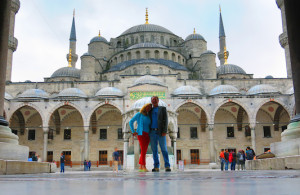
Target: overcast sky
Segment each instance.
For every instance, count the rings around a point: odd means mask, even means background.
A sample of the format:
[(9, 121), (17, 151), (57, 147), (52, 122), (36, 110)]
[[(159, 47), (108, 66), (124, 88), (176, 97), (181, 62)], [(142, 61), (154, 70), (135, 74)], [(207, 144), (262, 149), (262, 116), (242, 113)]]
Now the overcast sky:
[[(18, 48), (14, 53), (12, 75), (12, 81), (16, 82), (28, 80), (35, 81), (43, 81), (43, 77), (50, 77), (55, 70), (68, 65), (66, 55), (69, 49), (69, 39), (74, 8), (76, 12), (75, 18), (77, 37), (77, 53), (79, 57), (88, 50), (88, 42), (101, 31), (101, 35), (108, 40), (118, 36), (130, 27), (145, 23), (145, 7), (149, 8), (149, 23), (163, 26), (184, 39), (193, 32), (193, 28), (206, 39), (208, 48), (217, 54), (219, 50), (218, 36), (219, 32), (219, 3), (222, 8), (222, 13), (227, 42), (227, 49), (230, 53), (228, 63), (240, 66), (249, 74), (254, 74), (255, 79), (271, 75), (278, 78), (286, 77), (286, 68), (284, 51), (279, 44), (278, 37), (282, 32), (281, 13), (274, 0), (158, 0), (42, 0), (21, 0), (21, 7), (16, 16), (15, 35), (19, 42)], [(75, 67), (80, 68), (80, 57)], [(219, 67), (219, 59), (215, 60)]]

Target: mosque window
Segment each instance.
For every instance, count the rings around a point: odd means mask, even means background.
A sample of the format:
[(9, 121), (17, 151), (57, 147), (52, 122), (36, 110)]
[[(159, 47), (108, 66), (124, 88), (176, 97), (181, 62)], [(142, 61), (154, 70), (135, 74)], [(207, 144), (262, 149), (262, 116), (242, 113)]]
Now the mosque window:
[(160, 40), (161, 45), (164, 45), (164, 37), (162, 36), (161, 35)]
[(117, 129), (118, 139), (123, 139), (123, 137), (122, 128), (119, 128)]
[(181, 63), (181, 58), (182, 57), (178, 56), (178, 63)]
[(174, 42), (174, 46), (178, 45), (177, 44), (177, 41), (176, 40), (172, 41)]
[(137, 75), (137, 70), (134, 66), (133, 70), (133, 74), (136, 75)]
[(155, 40), (154, 39), (154, 35), (151, 35), (151, 41), (153, 44)]
[(118, 41), (117, 44), (117, 48), (120, 47), (121, 47), (121, 41)]
[(53, 151), (47, 151), (47, 162), (53, 162)]
[(64, 129), (64, 140), (71, 140), (71, 129)]
[(107, 151), (106, 150), (104, 151), (99, 151), (99, 164), (102, 165), (107, 165)]
[(130, 39), (131, 39), (131, 43), (133, 46), (134, 42), (134, 37), (132, 35)]
[(172, 53), (172, 61), (176, 62), (175, 61), (175, 55), (176, 54)]
[(178, 126), (177, 138), (180, 138), (180, 128)]
[(197, 129), (197, 127), (190, 127), (190, 136), (193, 140), (194, 139), (198, 138)]
[(54, 136), (54, 129), (49, 129), (48, 134), (48, 139), (49, 139), (53, 140)]
[(234, 138), (234, 127), (227, 127), (227, 138)]
[(34, 129), (30, 129), (29, 131), (28, 129), (28, 140), (35, 140), (35, 130)]
[(177, 76), (178, 79), (181, 79), (181, 73), (178, 73)]
[(127, 54), (127, 60), (131, 60), (131, 53), (129, 51)]
[(269, 126), (263, 126), (264, 138), (270, 138), (271, 136), (271, 127)]
[(120, 62), (123, 62), (124, 60), (124, 55), (122, 53), (120, 56)]
[(166, 50), (164, 53), (164, 58), (165, 60), (169, 60), (168, 53)]
[(147, 65), (146, 70), (146, 74), (149, 75), (150, 73), (150, 69)]
[(199, 164), (200, 163), (199, 154), (199, 149), (192, 149), (190, 150), (191, 160), (191, 164)]
[(159, 59), (159, 51), (157, 50), (155, 50), (155, 59)]
[(138, 36), (135, 40), (135, 44), (139, 43), (138, 42)]
[(146, 59), (149, 59), (150, 57), (150, 51), (148, 50), (145, 51)]
[(282, 132), (283, 132), (287, 129), (287, 125), (285, 125), (280, 128), (282, 128)]
[(181, 150), (177, 150), (177, 163), (178, 165), (178, 161), (182, 160)]
[(102, 140), (107, 139), (107, 129), (100, 129), (100, 139)]
[(140, 42), (143, 43), (144, 43), (144, 35), (141, 35), (140, 38)]
[(140, 59), (140, 51), (137, 51), (136, 54), (136, 59)]

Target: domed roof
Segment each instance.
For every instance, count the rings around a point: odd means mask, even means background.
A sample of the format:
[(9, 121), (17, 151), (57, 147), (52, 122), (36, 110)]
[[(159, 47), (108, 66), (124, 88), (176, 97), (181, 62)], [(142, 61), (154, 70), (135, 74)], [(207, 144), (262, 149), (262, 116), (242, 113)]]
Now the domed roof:
[(256, 85), (250, 88), (247, 93), (249, 95), (265, 94), (269, 94), (278, 93), (280, 92), (273, 87), (269, 85), (265, 84), (259, 84), (261, 85)]
[(108, 42), (104, 37), (100, 36), (94, 36), (96, 37), (92, 38), (89, 44), (90, 44), (94, 42), (103, 42), (108, 44)]
[(185, 41), (194, 40), (202, 40), (206, 41), (202, 35), (198, 34), (194, 33), (196, 34), (190, 34), (190, 35), (186, 37)]
[[(143, 98), (142, 98), (138, 100), (133, 104), (132, 109), (138, 109), (142, 108), (145, 104), (150, 103), (151, 103), (151, 97), (145, 97)], [(167, 104), (160, 99), (159, 102), (159, 104), (157, 105), (167, 107)]]
[(240, 67), (236, 65), (232, 64), (226, 64), (222, 65), (221, 64), (218, 68), (217, 66), (217, 74), (221, 75), (226, 74), (246, 74), (246, 72)]
[(18, 96), (18, 98), (49, 98), (49, 94), (44, 91), (45, 90), (37, 89), (28, 89)]
[(214, 88), (210, 91), (209, 95), (214, 96), (212, 95), (228, 94), (232, 94), (232, 95), (236, 94), (240, 94), (239, 90), (235, 87), (231, 85), (220, 85)]
[(264, 78), (266, 79), (273, 79), (273, 76), (269, 75)]
[(196, 88), (192, 86), (186, 85), (188, 86), (183, 86), (179, 87), (173, 91), (175, 92), (172, 93), (172, 95), (177, 96), (198, 96), (202, 95), (199, 89)]
[(120, 89), (113, 87), (106, 87), (101, 89), (96, 93), (97, 94), (94, 96), (98, 96), (103, 97), (101, 96), (110, 97), (120, 97), (124, 96), (122, 91)]
[(292, 87), (288, 89), (285, 93), (286, 94), (290, 95), (294, 94), (294, 87)]
[(134, 81), (134, 86), (139, 85), (147, 84), (156, 85), (165, 86), (163, 82), (158, 78), (150, 75), (147, 75), (143, 76), (139, 78)]
[(65, 67), (61, 68), (55, 71), (51, 76), (51, 78), (60, 77), (69, 77), (80, 78), (80, 70), (72, 67)]
[(4, 97), (6, 100), (10, 100), (14, 98), (9, 94), (6, 92), (5, 93), (5, 97)]
[(131, 46), (126, 49), (126, 50), (140, 48), (168, 48), (164, 46), (156, 43), (152, 43), (146, 42), (148, 43), (139, 43)]
[(77, 88), (68, 88), (63, 90), (56, 96), (59, 97), (79, 97), (86, 98), (87, 96), (83, 91)]
[(161, 26), (153, 24), (140, 24), (142, 25), (137, 25), (130, 28), (124, 32), (119, 36), (121, 36), (134, 33), (143, 32), (159, 32), (173, 34), (171, 31)]

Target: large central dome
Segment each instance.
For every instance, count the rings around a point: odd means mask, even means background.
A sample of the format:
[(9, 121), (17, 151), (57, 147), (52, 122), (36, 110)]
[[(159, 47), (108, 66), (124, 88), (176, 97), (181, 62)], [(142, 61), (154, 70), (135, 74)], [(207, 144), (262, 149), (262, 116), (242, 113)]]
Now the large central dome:
[(143, 24), (135, 26), (134, 26), (130, 28), (124, 32), (119, 36), (121, 36), (134, 33), (141, 32), (160, 32), (164, 33), (173, 34), (171, 31), (161, 26), (152, 24)]

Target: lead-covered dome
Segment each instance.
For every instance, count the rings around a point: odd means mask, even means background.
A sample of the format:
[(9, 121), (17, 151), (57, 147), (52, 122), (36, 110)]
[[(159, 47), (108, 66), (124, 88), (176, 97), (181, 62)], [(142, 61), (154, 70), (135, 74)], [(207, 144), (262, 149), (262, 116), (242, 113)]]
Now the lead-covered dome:
[(80, 98), (86, 98), (87, 96), (83, 91), (77, 88), (68, 88), (63, 90), (56, 96), (59, 97), (65, 97)]
[(213, 96), (214, 95), (219, 95), (223, 94), (226, 95), (224, 94), (230, 95), (228, 94), (232, 95), (236, 95), (240, 94), (239, 90), (235, 87), (231, 85), (220, 85), (214, 88), (210, 91), (209, 95)]
[(67, 77), (80, 78), (80, 70), (73, 67), (65, 67), (61, 68), (55, 71), (51, 76), (51, 78), (62, 77)]
[(202, 35), (198, 34), (194, 33), (196, 34), (190, 34), (190, 35), (186, 37), (185, 41), (194, 40), (201, 40), (206, 41)]
[(175, 91), (171, 94), (174, 96), (198, 96), (202, 95), (199, 89), (196, 88), (192, 86), (186, 85), (188, 86), (182, 86), (174, 90)]
[(108, 42), (104, 37), (100, 36), (95, 36), (95, 37), (91, 39), (89, 44), (93, 43), (94, 42), (103, 42), (107, 44), (108, 44)]
[(164, 46), (156, 43), (151, 43), (147, 42), (145, 43), (139, 43), (131, 46), (126, 49), (127, 50), (139, 48), (168, 48)]
[(265, 84), (259, 84), (261, 85), (256, 85), (250, 88), (247, 93), (249, 95), (267, 94), (272, 94), (279, 93), (279, 91), (273, 87), (269, 85)]
[(97, 97), (120, 97), (124, 96), (122, 91), (120, 89), (113, 87), (106, 87), (101, 89), (94, 95)]
[(163, 33), (174, 34), (171, 31), (161, 26), (153, 24), (140, 24), (142, 25), (137, 25), (130, 28), (123, 32), (120, 36), (121, 36), (134, 33), (145, 32), (159, 32)]
[(240, 67), (236, 65), (232, 64), (226, 64), (222, 65), (221, 64), (218, 68), (217, 66), (217, 73), (218, 75), (231, 74), (246, 74), (246, 72)]
[(165, 86), (163, 82), (158, 78), (150, 75), (146, 75), (144, 76), (143, 76), (139, 78), (134, 81), (134, 86), (138, 85), (142, 85), (147, 84), (156, 85)]
[(44, 91), (45, 90), (39, 89), (28, 89), (18, 96), (18, 98), (49, 98), (49, 94)]
[[(138, 109), (142, 108), (145, 104), (150, 103), (151, 103), (151, 97), (145, 97), (143, 98), (142, 98), (138, 100), (133, 104), (132, 109)], [(157, 105), (167, 107), (167, 104), (163, 101), (160, 99), (159, 100), (159, 104)]]

